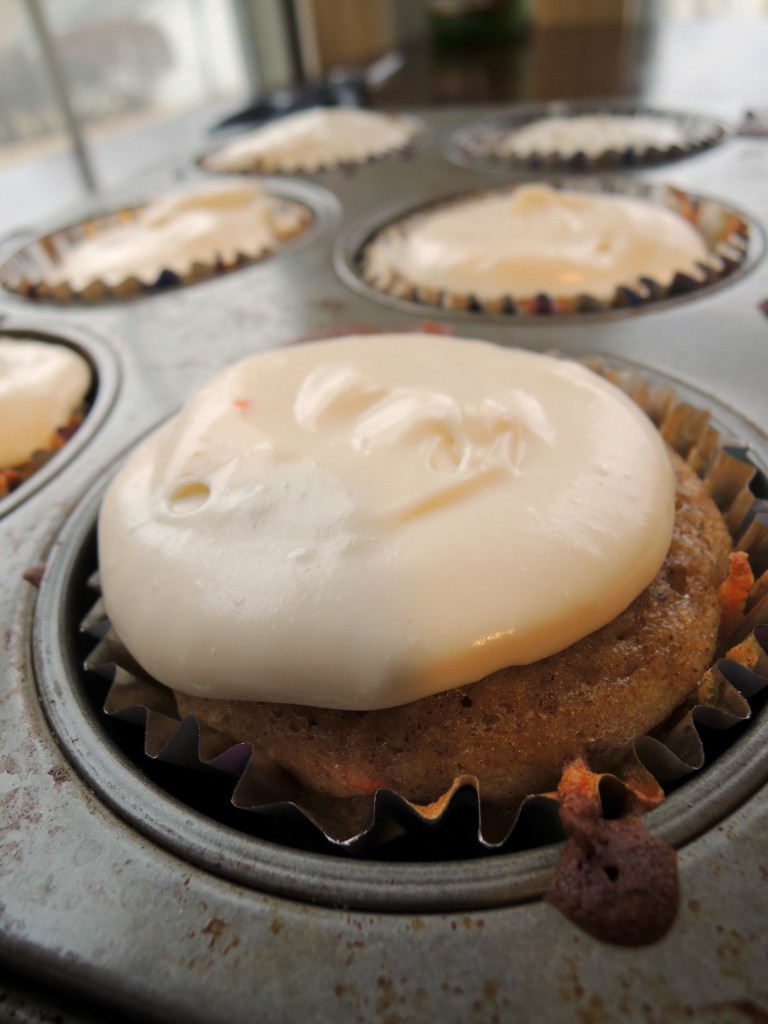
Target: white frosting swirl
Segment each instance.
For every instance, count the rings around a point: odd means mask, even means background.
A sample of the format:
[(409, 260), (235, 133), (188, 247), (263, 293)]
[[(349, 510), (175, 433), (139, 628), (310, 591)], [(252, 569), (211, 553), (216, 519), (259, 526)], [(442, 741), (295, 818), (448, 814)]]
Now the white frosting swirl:
[(581, 152), (592, 159), (610, 151), (623, 152), (631, 148), (641, 155), (653, 147), (662, 150), (685, 145), (686, 139), (682, 128), (673, 121), (660, 117), (605, 114), (595, 114), (566, 117), (549, 117), (540, 119), (513, 130), (495, 144), (494, 149), (500, 154), (525, 158), (537, 154), (543, 155), (556, 154), (567, 159)]
[(278, 201), (256, 183), (233, 180), (208, 183), (158, 197), (139, 210), (135, 221), (104, 229), (92, 238), (84, 240), (66, 251), (47, 279), (52, 283), (66, 282), (75, 290), (82, 290), (97, 279), (113, 287), (134, 276), (146, 283), (154, 283), (165, 269), (184, 276), (198, 263), (210, 266), (218, 260), (222, 265), (231, 266), (241, 254), (255, 259), (274, 247), (282, 232), (281, 218), (292, 218), (298, 225), (303, 217), (297, 204), (281, 214)]
[(394, 271), (413, 285), (477, 297), (484, 300), (532, 298), (541, 293), (566, 299), (586, 295), (610, 301), (618, 286), (634, 285), (641, 276), (668, 286), (677, 271), (696, 272), (695, 264), (709, 257), (703, 237), (683, 217), (659, 204), (623, 196), (562, 191), (538, 184), (523, 186), (508, 192), (472, 198), (432, 212), (425, 212), (389, 229), (371, 243), (366, 254), (367, 276), (375, 282), (388, 280)]
[(356, 108), (314, 108), (292, 114), (266, 124), (220, 148), (204, 158), (205, 167), (214, 171), (247, 171), (257, 164), (260, 170), (275, 172), (314, 171), (322, 167), (330, 167), (345, 163), (361, 163), (371, 158), (406, 146), (416, 133), (413, 124), (404, 118)]
[(80, 406), (91, 384), (91, 372), (87, 362), (76, 352), (66, 346), (29, 339), (0, 339), (0, 469), (26, 464), (35, 452), (48, 449), (57, 428), (66, 426), (72, 413)]
[(201, 695), (360, 709), (392, 706), (473, 681), (508, 664), (532, 662), (563, 648), (615, 617), (654, 578), (671, 540), (675, 484), (664, 444), (646, 416), (614, 386), (575, 363), (481, 342), (401, 334), (347, 337), (254, 356), (220, 373), (136, 451), (108, 489), (99, 525), (101, 577), (108, 614), (128, 649), (149, 672), (176, 689)]

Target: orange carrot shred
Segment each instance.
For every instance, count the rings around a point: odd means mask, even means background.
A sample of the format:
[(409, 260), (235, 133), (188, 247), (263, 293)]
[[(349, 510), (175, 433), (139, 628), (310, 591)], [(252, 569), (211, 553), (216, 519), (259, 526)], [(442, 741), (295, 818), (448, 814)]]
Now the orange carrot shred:
[(742, 620), (747, 599), (754, 582), (754, 578), (747, 554), (743, 551), (735, 551), (729, 555), (729, 572), (728, 576), (718, 589), (718, 596), (721, 608), (721, 616), (720, 635), (727, 637), (736, 630)]

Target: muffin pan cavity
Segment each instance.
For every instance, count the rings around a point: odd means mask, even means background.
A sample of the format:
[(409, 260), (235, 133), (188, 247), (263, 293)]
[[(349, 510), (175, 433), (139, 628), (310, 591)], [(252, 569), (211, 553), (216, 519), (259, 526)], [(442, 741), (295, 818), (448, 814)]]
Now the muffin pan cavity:
[[(743, 274), (760, 259), (764, 246), (762, 231), (752, 220), (728, 204), (661, 184), (649, 184), (627, 179), (554, 181), (545, 186), (525, 181), (492, 189), (446, 196), (414, 208), (401, 207), (357, 224), (337, 244), (334, 261), (338, 274), (350, 287), (393, 308), (417, 315), (439, 310), (475, 320), (524, 321), (580, 322), (584, 319), (629, 316), (643, 310), (681, 303), (702, 296)], [(703, 240), (708, 253), (691, 268), (682, 268), (662, 282), (640, 270), (633, 279), (616, 287), (610, 294), (593, 295), (588, 293), (558, 295), (555, 288), (528, 294), (510, 278), (507, 293), (484, 298), (465, 290), (410, 279), (401, 262), (412, 231), (418, 231), (436, 215), (448, 214), (466, 204), (506, 199), (518, 188), (565, 191), (572, 195), (624, 197), (654, 205), (678, 215), (694, 227)], [(523, 257), (512, 253), (498, 257), (504, 261)], [(453, 255), (457, 261), (471, 257), (458, 252)]]
[(731, 131), (726, 124), (708, 116), (629, 104), (605, 103), (555, 103), (531, 105), (468, 123), (451, 134), (446, 149), (449, 158), (460, 164), (498, 171), (516, 170), (563, 173), (593, 172), (642, 169), (674, 162), (712, 148), (727, 140)]
[[(329, 837), (336, 826), (326, 817), (327, 836), (311, 819), (314, 811), (283, 800), (245, 808), (232, 796), (236, 780), (251, 756), (250, 747), (214, 748), (192, 718), (173, 722), (172, 702), (154, 701), (149, 712), (139, 685), (130, 699), (114, 697), (114, 666), (104, 652), (106, 623), (99, 605), (95, 524), (104, 488), (102, 481), (86, 497), (65, 526), (41, 585), (34, 630), (36, 672), (42, 700), (59, 742), (92, 787), (137, 828), (185, 858), (243, 884), (309, 901), (364, 908), (414, 911), (476, 909), (530, 898), (543, 892), (557, 859), (562, 833), (553, 799), (530, 797), (512, 831), (499, 843), (482, 839), (483, 820), (475, 791), (465, 786), (452, 796), (439, 816), (425, 816), (392, 793), (380, 790), (370, 807), (374, 817), (364, 832), (340, 842)], [(673, 730), (637, 744), (641, 760), (664, 784), (668, 795), (661, 805), (646, 815), (647, 825), (663, 840), (677, 846), (714, 825), (727, 811), (739, 805), (768, 775), (764, 679), (759, 674), (721, 660), (714, 671), (721, 696), (676, 722)], [(726, 443), (725, 453), (747, 469), (719, 476), (725, 520), (760, 516), (766, 505), (765, 446), (759, 439), (746, 445)], [(634, 371), (604, 370), (627, 390), (645, 389), (665, 433), (685, 448), (691, 405), (671, 401), (675, 389), (655, 378), (649, 390)], [(621, 804), (621, 785), (609, 777), (602, 790), (607, 815)], [(699, 440), (689, 454), (711, 452), (707, 430), (699, 416)], [(133, 685), (129, 661), (117, 669), (129, 691)], [(763, 648), (768, 640), (764, 625), (754, 634)], [(697, 401), (720, 419), (709, 397)], [(745, 494), (751, 507), (744, 517)]]
[(91, 372), (91, 383), (84, 400), (82, 421), (58, 448), (36, 453), (30, 461), (32, 471), (24, 476), (21, 482), (0, 499), (0, 519), (6, 516), (48, 483), (62, 470), (71, 463), (96, 434), (107, 416), (117, 393), (119, 382), (119, 367), (112, 350), (92, 335), (69, 325), (59, 330), (55, 328), (27, 327), (22, 323), (17, 324), (6, 318), (0, 332), (0, 340), (30, 340), (68, 347), (86, 360)]
[[(173, 191), (153, 197), (152, 220), (147, 227), (141, 219), (150, 206), (150, 200), (113, 209), (43, 235), (14, 252), (0, 267), (0, 283), (7, 291), (36, 302), (89, 305), (133, 299), (196, 283), (283, 256), (315, 238), (330, 219), (334, 203), (324, 190), (301, 182), (264, 178), (258, 181), (274, 204), (270, 216), (269, 239), (251, 242), (238, 224), (238, 243), (217, 240), (213, 233), (220, 230), (226, 239), (227, 224), (216, 221), (217, 206), (231, 219), (227, 204), (214, 202), (207, 210), (211, 223), (205, 226), (201, 241), (189, 237), (190, 228), (174, 234), (174, 220), (185, 214), (184, 192), (205, 192), (204, 182), (178, 189), (179, 211), (155, 209), (154, 199), (174, 201)], [(129, 254), (131, 270), (113, 270), (107, 275), (70, 279), (64, 269), (66, 260), (81, 247), (103, 238), (107, 239), (106, 258), (110, 257), (110, 247), (130, 237), (135, 225), (143, 231), (141, 243), (148, 247), (145, 267), (137, 243)], [(158, 266), (148, 231), (170, 231), (164, 248), (173, 247), (176, 257), (167, 259), (167, 265)], [(194, 243), (201, 253), (193, 259), (186, 255), (187, 246)], [(230, 178), (233, 194), (253, 186), (241, 186), (236, 178)], [(218, 193), (226, 186), (224, 178), (211, 185), (211, 190)]]

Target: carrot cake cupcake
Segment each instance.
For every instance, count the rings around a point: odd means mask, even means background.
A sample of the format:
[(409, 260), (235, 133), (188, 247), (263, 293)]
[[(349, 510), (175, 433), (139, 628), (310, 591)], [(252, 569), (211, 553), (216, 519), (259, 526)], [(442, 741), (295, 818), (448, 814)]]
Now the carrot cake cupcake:
[(13, 268), (13, 257), (3, 269), (3, 283), (12, 289), (39, 298), (91, 300), (133, 294), (139, 291), (203, 278), (260, 260), (277, 251), (308, 227), (313, 217), (306, 205), (271, 194), (256, 182), (232, 179), (191, 186), (162, 195), (136, 208), (90, 221), (47, 237), (32, 247), (31, 257)]
[(586, 751), (591, 765), (607, 770), (689, 696), (713, 657), (720, 619), (717, 589), (727, 572), (731, 538), (699, 477), (669, 453), (650, 419), (617, 388), (579, 364), (482, 342), (400, 334), (342, 338), (256, 355), (220, 373), (138, 449), (108, 488), (99, 523), (100, 572), (106, 609), (117, 635), (142, 668), (174, 692), (181, 715), (191, 713), (235, 741), (247, 741), (314, 791), (345, 799), (388, 787), (416, 803), (435, 801), (459, 778), (474, 777), (484, 799), (507, 806), (556, 785), (565, 762)]
[(631, 151), (640, 156), (652, 149), (668, 151), (676, 147), (681, 148), (687, 144), (686, 136), (681, 126), (670, 118), (596, 113), (565, 117), (548, 117), (533, 121), (511, 130), (497, 141), (496, 151), (501, 155), (525, 160), (537, 154), (543, 159), (555, 154), (566, 161), (581, 153), (592, 161), (609, 152), (624, 153)]
[(503, 165), (532, 168), (580, 171), (605, 167), (638, 167), (673, 161), (720, 143), (728, 136), (724, 125), (701, 115), (648, 110), (626, 111), (599, 110), (569, 113), (555, 103), (551, 111), (525, 116), (510, 114), (491, 117), (468, 125), (454, 133), (451, 141), (459, 156)]
[(604, 308), (618, 303), (623, 289), (664, 294), (680, 274), (703, 283), (719, 262), (695, 224), (664, 204), (628, 195), (561, 190), (542, 184), (529, 185), (468, 196), (427, 208), (389, 225), (371, 238), (361, 253), (360, 272), (364, 280), (378, 290), (431, 305), (492, 311), (535, 312), (538, 297), (548, 296), (557, 311), (568, 312), (582, 308)]
[(85, 398), (91, 386), (91, 370), (86, 360), (69, 347), (31, 339), (0, 338), (0, 498), (12, 490), (30, 476), (44, 459), (61, 447), (82, 420)]
[(216, 172), (313, 173), (319, 170), (346, 165), (356, 165), (406, 150), (412, 143), (419, 130), (414, 119), (355, 108), (334, 107), (326, 108), (320, 107), (291, 114), (266, 124), (226, 144), (203, 157), (200, 163), (205, 169)]

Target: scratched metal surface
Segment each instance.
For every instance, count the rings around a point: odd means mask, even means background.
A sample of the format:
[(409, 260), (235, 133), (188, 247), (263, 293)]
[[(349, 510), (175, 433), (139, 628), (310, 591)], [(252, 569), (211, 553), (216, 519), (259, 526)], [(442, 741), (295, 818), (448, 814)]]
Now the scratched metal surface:
[[(89, 352), (112, 394), (96, 431), (45, 484), (0, 519), (3, 586), (0, 595), (0, 964), (140, 1019), (171, 1021), (479, 1021), (511, 1019), (581, 1021), (734, 1021), (763, 1019), (768, 1009), (767, 956), (768, 795), (764, 758), (746, 759), (741, 797), (715, 805), (708, 828), (679, 847), (683, 905), (673, 931), (658, 945), (637, 951), (606, 947), (575, 929), (538, 898), (448, 912), (389, 912), (341, 909), (269, 894), (201, 869), (142, 833), (96, 795), (57, 744), (40, 703), (32, 660), (32, 625), (38, 593), (21, 578), (26, 567), (56, 558), (59, 534), (82, 495), (137, 437), (173, 410), (217, 368), (250, 353), (321, 332), (357, 325), (382, 329), (412, 328), (419, 318), (351, 290), (333, 271), (333, 257), (372, 210), (498, 182), (504, 175), (453, 165), (442, 154), (448, 130), (485, 111), (425, 113), (432, 131), (411, 161), (375, 164), (354, 174), (326, 173), (312, 179), (308, 192), (317, 191), (320, 225), (309, 242), (270, 262), (207, 283), (120, 305), (85, 308), (39, 307), (9, 295), (0, 296), (1, 329), (57, 335)], [(768, 273), (763, 259), (747, 274), (708, 295), (665, 308), (568, 323), (487, 322), (475, 315), (429, 313), (429, 319), (453, 324), (456, 333), (569, 354), (600, 353), (654, 370), (713, 407), (721, 423), (750, 443), (759, 463), (768, 465), (768, 321), (758, 306), (768, 295)], [(707, 154), (643, 175), (733, 203), (759, 225), (768, 221), (768, 141), (737, 138)], [(465, 869), (447, 863), (426, 872), (424, 908)], [(175, 171), (138, 182), (114, 200), (134, 198), (172, 181)], [(680, 814), (708, 796), (700, 784), (678, 800)], [(556, 851), (548, 850), (536, 862), (541, 888), (551, 871)], [(195, 830), (194, 817), (177, 805), (167, 819)], [(163, 796), (146, 813), (162, 823)], [(396, 864), (389, 884), (399, 885)]]

